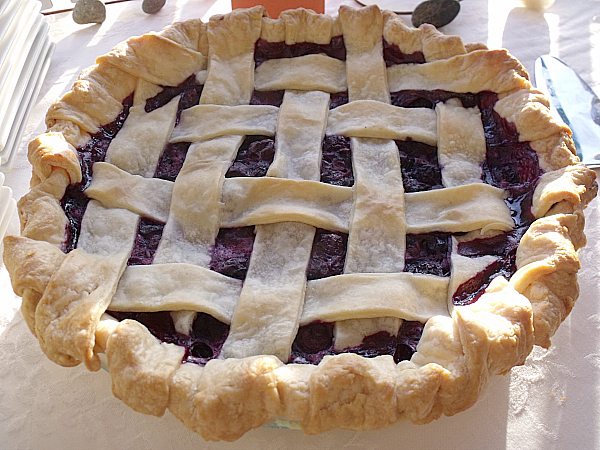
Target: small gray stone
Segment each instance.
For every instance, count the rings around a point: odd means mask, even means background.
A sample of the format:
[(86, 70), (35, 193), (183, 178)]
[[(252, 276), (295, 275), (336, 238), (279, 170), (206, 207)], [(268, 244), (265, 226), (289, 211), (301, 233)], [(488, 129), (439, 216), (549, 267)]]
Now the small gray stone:
[(79, 24), (100, 23), (104, 22), (106, 15), (106, 6), (99, 0), (78, 0), (73, 9), (72, 17), (75, 22)]
[(142, 7), (142, 9), (145, 13), (150, 14), (154, 14), (161, 10), (164, 5), (165, 5), (166, 1), (167, 0), (143, 0)]
[(456, 0), (426, 0), (418, 5), (413, 12), (412, 19), (413, 26), (418, 27), (423, 23), (427, 23), (433, 25), (437, 28), (443, 27), (452, 21), (458, 14), (460, 10), (460, 3)]

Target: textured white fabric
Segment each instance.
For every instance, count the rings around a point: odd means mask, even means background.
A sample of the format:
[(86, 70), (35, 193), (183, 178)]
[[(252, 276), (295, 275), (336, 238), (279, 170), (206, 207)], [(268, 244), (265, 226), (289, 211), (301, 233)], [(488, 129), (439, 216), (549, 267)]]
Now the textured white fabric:
[[(322, 449), (395, 448), (498, 449), (597, 448), (600, 438), (600, 308), (597, 301), (600, 296), (597, 262), (600, 258), (600, 212), (596, 199), (586, 211), (588, 246), (580, 253), (583, 268), (579, 275), (581, 294), (575, 310), (553, 340), (554, 348), (548, 352), (536, 348), (525, 366), (513, 369), (509, 377), (493, 380), (488, 390), (473, 408), (456, 416), (422, 426), (401, 423), (372, 432), (335, 431), (309, 437), (300, 432), (263, 428), (249, 433), (235, 443), (206, 443), (168, 414), (161, 419), (134, 413), (110, 395), (110, 378), (78, 368), (68, 370), (54, 365), (44, 357), (18, 312), (19, 299), (13, 295), (5, 268), (0, 273), (1, 300), (0, 305), (0, 440), (2, 448), (42, 448), (46, 449), (81, 448), (92, 450), (111, 448), (179, 449), (240, 449), (317, 448)], [(600, 44), (600, 26), (591, 19), (600, 16), (600, 2), (558, 0), (545, 14), (514, 6), (514, 1), (462, 2), (462, 11), (456, 20), (443, 30), (450, 34), (460, 34), (466, 42), (479, 41), (495, 46), (506, 46), (532, 71), (535, 57), (551, 51), (575, 67), (596, 90), (600, 92), (600, 68), (596, 57)], [(69, 13), (50, 17), (51, 36), (57, 45), (51, 69), (34, 112), (27, 125), (15, 167), (7, 176), (5, 184), (12, 187), (17, 199), (28, 190), (29, 170), (24, 151), (28, 139), (43, 130), (43, 117), (50, 103), (72, 84), (75, 74), (93, 63), (95, 56), (107, 51), (116, 43), (133, 34), (140, 34), (150, 29), (158, 30), (170, 22), (226, 9), (226, 1), (185, 0), (169, 3), (158, 15), (146, 16), (141, 12), (139, 2), (128, 2), (107, 6), (107, 21), (101, 26), (81, 27), (73, 23)], [(352, 0), (344, 1), (332, 0), (325, 3), (329, 12), (335, 11), (340, 3), (355, 4)], [(10, 233), (19, 232), (16, 214), (9, 228)], [(398, 8), (404, 8), (404, 0), (397, 0)]]

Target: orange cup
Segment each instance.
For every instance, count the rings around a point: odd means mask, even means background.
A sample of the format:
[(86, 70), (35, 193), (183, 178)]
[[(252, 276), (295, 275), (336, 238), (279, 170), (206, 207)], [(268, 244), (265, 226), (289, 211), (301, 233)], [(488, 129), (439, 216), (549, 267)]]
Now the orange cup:
[(232, 0), (232, 8), (246, 8), (258, 5), (263, 5), (267, 10), (270, 17), (274, 18), (278, 17), (281, 12), (288, 9), (300, 8), (301, 7), (314, 10), (315, 12), (324, 13), (324, 0)]

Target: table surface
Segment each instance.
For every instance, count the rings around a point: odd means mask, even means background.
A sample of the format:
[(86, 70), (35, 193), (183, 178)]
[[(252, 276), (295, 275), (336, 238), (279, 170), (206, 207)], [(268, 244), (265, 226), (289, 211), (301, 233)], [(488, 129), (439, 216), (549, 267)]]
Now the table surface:
[[(299, 431), (263, 428), (251, 431), (235, 443), (208, 443), (182, 425), (168, 413), (160, 419), (135, 413), (111, 395), (108, 373), (89, 373), (82, 367), (66, 369), (47, 361), (27, 329), (19, 312), (20, 299), (13, 294), (5, 267), (0, 273), (0, 449), (104, 449), (108, 448), (181, 449), (275, 449), (284, 448), (331, 449), (397, 448), (494, 449), (600, 448), (600, 273), (600, 213), (597, 199), (586, 211), (588, 244), (580, 253), (583, 268), (579, 273), (580, 297), (574, 311), (557, 332), (550, 350), (535, 348), (525, 366), (516, 368), (507, 376), (493, 379), (477, 404), (468, 411), (420, 427), (402, 422), (382, 430), (369, 432), (334, 431), (310, 437)], [(600, 93), (600, 0), (559, 0), (546, 11), (531, 10), (512, 0), (463, 0), (459, 17), (444, 29), (445, 33), (461, 35), (466, 42), (483, 42), (492, 48), (507, 47), (532, 73), (534, 58), (547, 52), (558, 56), (574, 67)], [(80, 71), (93, 63), (95, 58), (129, 36), (159, 29), (174, 21), (226, 12), (230, 6), (227, 1), (168, 0), (167, 5), (155, 16), (144, 15), (139, 1), (108, 5), (106, 22), (101, 25), (80, 26), (71, 21), (70, 13), (48, 17), (52, 39), (56, 44), (55, 54), (36, 106), (27, 124), (17, 160), (5, 183), (13, 188), (16, 199), (27, 193), (30, 170), (26, 157), (26, 143), (44, 129), (43, 117), (50, 104), (70, 87)], [(334, 15), (340, 3), (356, 4), (352, 1), (326, 1), (326, 11)], [(18, 234), (16, 213), (8, 229), (9, 234)], [(415, 0), (397, 0), (398, 9), (415, 4)]]

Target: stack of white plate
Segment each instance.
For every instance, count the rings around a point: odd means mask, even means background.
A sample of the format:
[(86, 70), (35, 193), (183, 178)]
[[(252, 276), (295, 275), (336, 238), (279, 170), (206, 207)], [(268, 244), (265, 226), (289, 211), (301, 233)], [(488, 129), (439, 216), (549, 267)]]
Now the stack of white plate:
[(16, 202), (12, 195), (12, 190), (7, 186), (3, 186), (4, 180), (4, 174), (0, 171), (0, 239), (4, 234), (9, 224), (9, 222), (13, 214), (16, 209)]
[[(19, 147), (21, 135), (29, 113), (38, 96), (42, 83), (48, 69), (53, 46), (48, 37), (48, 26), (40, 12), (41, 4), (35, 0), (0, 0), (0, 170), (10, 168)], [(4, 196), (4, 190), (0, 194), (0, 201)], [(0, 212), (4, 209), (0, 203)]]

